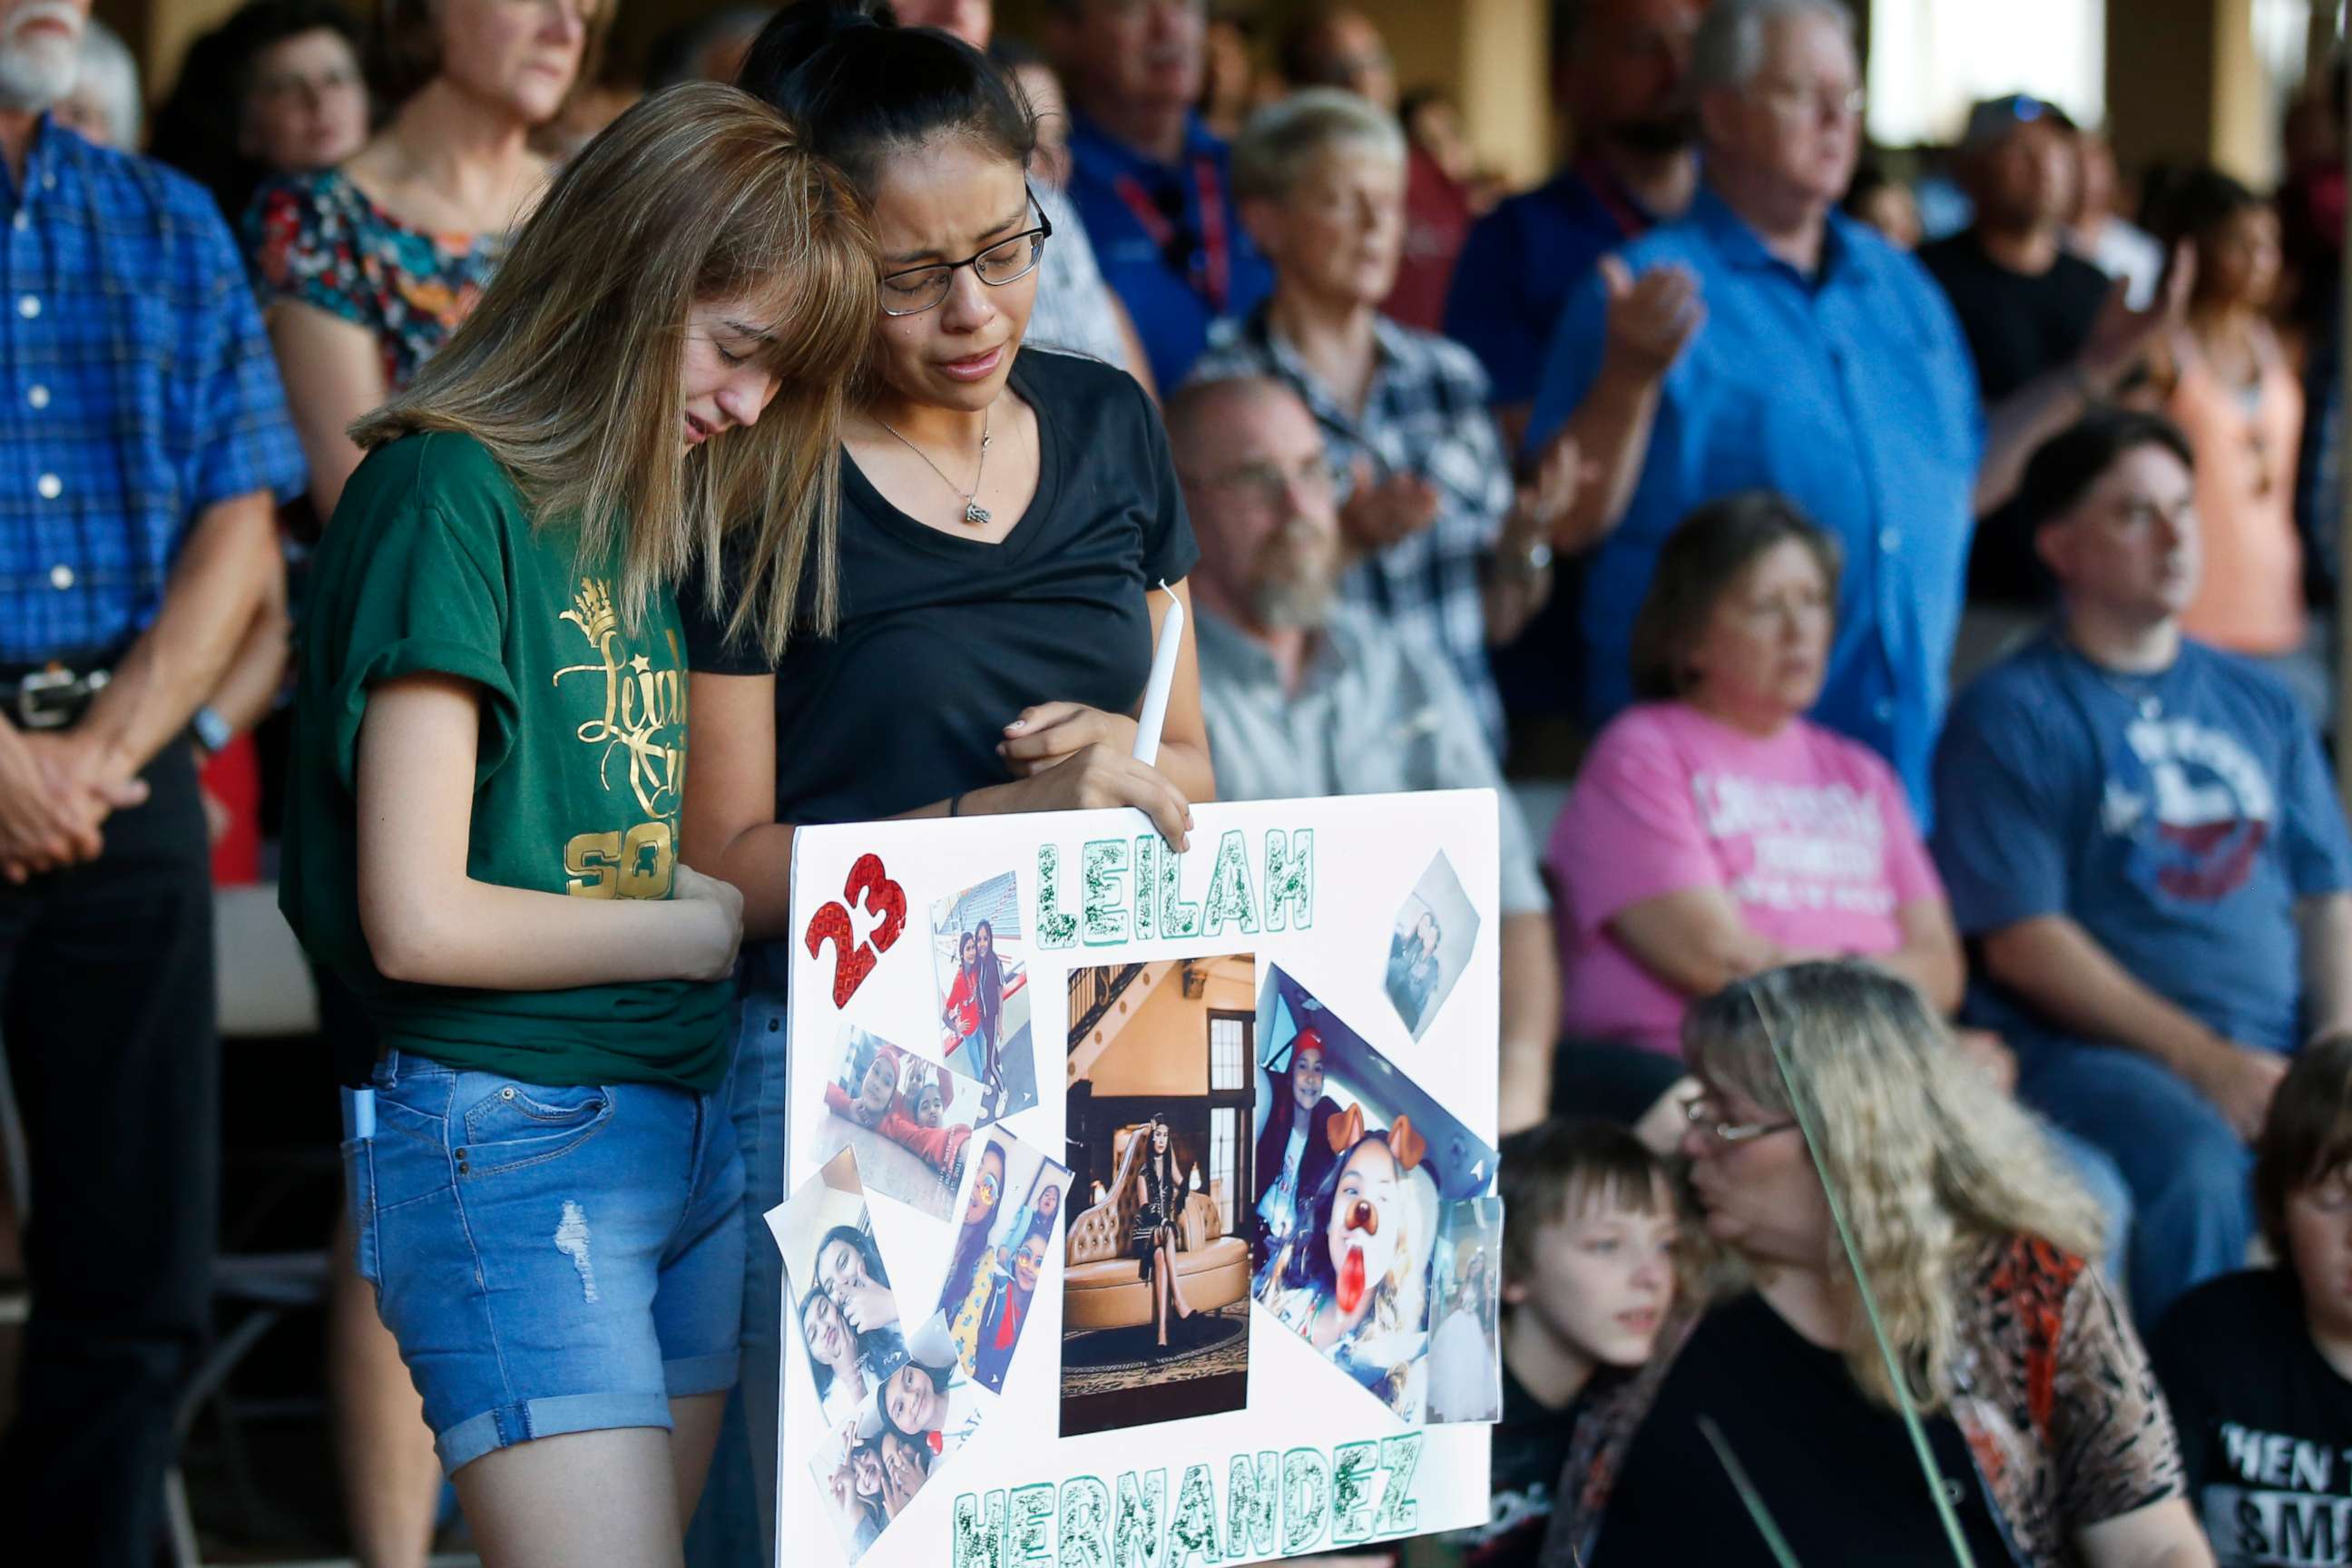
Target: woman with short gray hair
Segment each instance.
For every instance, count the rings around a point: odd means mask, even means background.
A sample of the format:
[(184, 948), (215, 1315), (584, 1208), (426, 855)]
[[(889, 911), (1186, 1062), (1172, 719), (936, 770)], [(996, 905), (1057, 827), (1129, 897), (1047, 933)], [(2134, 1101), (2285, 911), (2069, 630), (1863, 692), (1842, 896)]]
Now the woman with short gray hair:
[(1502, 711), (1486, 649), (1515, 637), (1549, 595), (1552, 527), (1572, 501), (1579, 468), (1572, 444), (1548, 454), (1534, 482), (1517, 489), (1488, 407), (1488, 385), (1472, 353), (1448, 339), (1402, 327), (1379, 315), (1396, 275), (1402, 238), (1406, 144), (1395, 121), (1359, 96), (1315, 88), (1267, 107), (1252, 119), (1234, 150), (1233, 180), (1244, 223), (1276, 271), (1273, 296), (1248, 318), (1221, 327), (1193, 379), (1263, 374), (1288, 385), (1315, 415), (1344, 493), (1340, 522), (1353, 558), (1343, 593), (1442, 650), (1471, 695), (1490, 745), (1503, 746)]

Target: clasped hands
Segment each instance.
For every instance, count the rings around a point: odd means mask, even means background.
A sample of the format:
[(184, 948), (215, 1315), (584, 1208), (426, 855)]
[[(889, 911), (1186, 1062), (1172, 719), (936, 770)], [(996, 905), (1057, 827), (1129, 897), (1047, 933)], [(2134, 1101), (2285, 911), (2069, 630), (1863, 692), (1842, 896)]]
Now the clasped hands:
[(23, 731), (0, 721), (0, 875), (12, 884), (23, 884), (35, 875), (96, 858), (103, 847), (102, 825), (113, 812), (139, 805), (148, 798), (150, 789), (121, 750), (88, 731)]

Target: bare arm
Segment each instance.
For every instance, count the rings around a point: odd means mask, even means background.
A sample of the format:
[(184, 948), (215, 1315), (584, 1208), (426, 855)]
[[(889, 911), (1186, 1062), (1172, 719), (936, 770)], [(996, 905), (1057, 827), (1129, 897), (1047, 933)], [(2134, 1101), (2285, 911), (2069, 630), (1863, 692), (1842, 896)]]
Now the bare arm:
[(1513, 642), (1549, 601), (1555, 576), (1549, 563), (1538, 570), (1528, 565), (1530, 552), (1539, 545), (1549, 548), (1573, 509), (1588, 474), (1572, 431), (1564, 430), (1551, 441), (1531, 472), (1515, 489), (1513, 501), (1501, 528), (1485, 588), (1486, 641), (1496, 647)]
[(273, 550), (270, 568), (261, 576), (261, 597), (228, 667), (207, 702), (236, 731), (248, 731), (268, 714), (281, 689), (289, 658), (290, 624), (283, 553)]
[(359, 913), (373, 961), (387, 979), (504, 991), (555, 990), (614, 983), (721, 979), (730, 972), (740, 931), (740, 895), (679, 866), (676, 899), (592, 899), (511, 888), (475, 880), (467, 871), (479, 714), (478, 689), (456, 677), (415, 676), (383, 683), (371, 689), (359, 737), (356, 784)]
[(1795, 956), (1750, 929), (1727, 894), (1717, 888), (1691, 888), (1663, 894), (1628, 905), (1607, 922), (1609, 931), (1655, 979), (1693, 998), (1711, 995), (1730, 983), (1774, 967)]
[(736, 886), (743, 893), (745, 935), (755, 942), (784, 935), (789, 924), (793, 825), (776, 820), (774, 677), (697, 674), (689, 677), (690, 762), (681, 811), (680, 858), (704, 873)]
[(2316, 1039), (2352, 1030), (2352, 893), (2338, 892), (2299, 900), (2295, 911), (2301, 937), (2301, 955), (2308, 1038)]
[(2183, 319), (2194, 269), (2186, 243), (2174, 252), (2163, 288), (2145, 310), (2133, 310), (2127, 302), (2128, 282), (2119, 279), (2112, 289), (2086, 342), (2073, 363), (2030, 382), (1987, 412), (1986, 445), (1973, 496), (1979, 516), (1992, 510), (2012, 496), (2032, 453), (2047, 439), (2073, 423), (2093, 401), (2106, 398), (2160, 344), (2166, 332)]
[(2119, 1044), (2151, 1057), (2199, 1089), (2247, 1138), (2258, 1130), (2284, 1062), (2270, 1053), (2249, 1049), (2218, 1034), (2130, 974), (2069, 916), (2053, 914), (2037, 916), (1987, 934), (1982, 943), (1988, 973), (2061, 1026), (2084, 1037)]
[(1924, 899), (1903, 904), (1896, 912), (1904, 939), (1902, 947), (1892, 952), (1869, 956), (1871, 963), (1912, 983), (1938, 1015), (1949, 1016), (1960, 1006), (1966, 976), (1965, 958), (1948, 905), (1942, 899)]
[(330, 522), (342, 489), (362, 456), (347, 433), (349, 425), (384, 402), (388, 393), (378, 344), (370, 332), (320, 308), (293, 300), (278, 300), (269, 306), (264, 317), (310, 477), (310, 494), (321, 527)]
[(2075, 1539), (2086, 1568), (2212, 1568), (2215, 1559), (2185, 1499), (2171, 1499), (2112, 1518), (2077, 1531)]
[(1605, 362), (1591, 391), (1563, 427), (1593, 459), (1599, 477), (1569, 510), (1554, 538), (1555, 548), (1574, 552), (1596, 544), (1622, 521), (1642, 473), (1663, 386), (1663, 379), (1627, 371)]
[(1541, 1121), (1549, 1112), (1552, 1058), (1560, 1023), (1560, 994), (1557, 949), (1550, 915), (1539, 910), (1505, 915), (1500, 925), (1501, 999), (1500, 1022), (1500, 1131), (1507, 1134)]
[(176, 563), (158, 617), (119, 663), (81, 724), (60, 742), (93, 747), (100, 776), (126, 777), (136, 773), (184, 730), (193, 713), (216, 688), (268, 595), (267, 583), (282, 571), (272, 501), (267, 493), (257, 491), (219, 502), (198, 517)]
[(1595, 381), (1563, 428), (1591, 465), (1591, 475), (1554, 526), (1554, 548), (1572, 552), (1589, 548), (1621, 522), (1643, 472), (1665, 376), (1705, 318), (1695, 276), (1680, 267), (1656, 267), (1634, 279), (1619, 258), (1610, 255), (1599, 266), (1607, 298), (1606, 345)]
[(1979, 517), (1995, 510), (2014, 494), (2029, 458), (2044, 442), (2080, 417), (2099, 393), (2071, 364), (2036, 378), (1986, 411), (1985, 451), (1973, 492), (1974, 508)]

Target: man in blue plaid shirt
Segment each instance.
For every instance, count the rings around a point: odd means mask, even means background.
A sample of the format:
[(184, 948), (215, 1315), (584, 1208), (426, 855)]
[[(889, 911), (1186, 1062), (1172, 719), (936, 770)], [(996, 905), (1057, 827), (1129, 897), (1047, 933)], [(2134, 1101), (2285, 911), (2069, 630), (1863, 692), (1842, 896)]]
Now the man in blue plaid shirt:
[(142, 1565), (152, 1559), (175, 1401), (205, 1331), (215, 1232), (218, 1112), (209, 861), (190, 724), (255, 617), (278, 561), (273, 500), (299, 491), (304, 473), (262, 327), (226, 224), (202, 188), (143, 159), (91, 147), (43, 112), (70, 87), (89, 0), (0, 0), (0, 987), (9, 1061), (26, 1119), (38, 1214), (26, 1242), (33, 1297), (15, 1422), (0, 1447), (0, 1519), (42, 1519), (54, 1562)]

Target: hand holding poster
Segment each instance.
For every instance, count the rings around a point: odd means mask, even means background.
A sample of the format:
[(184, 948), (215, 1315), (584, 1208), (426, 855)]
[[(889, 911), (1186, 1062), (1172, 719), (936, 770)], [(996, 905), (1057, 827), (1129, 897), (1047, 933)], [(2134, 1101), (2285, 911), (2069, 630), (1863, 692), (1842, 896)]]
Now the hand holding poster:
[[(1482, 1521), (1486, 1512), (1488, 1429), (1500, 1406), (1493, 1293), (1501, 1215), (1494, 1190), (1497, 1008), (1496, 804), (1482, 793), (1200, 806), (1190, 855), (1174, 855), (1129, 812), (807, 827), (794, 837), (795, 928), (786, 1203), (771, 1215), (786, 1270), (778, 1560), (998, 1568), (1040, 1563), (1183, 1568), (1346, 1547)], [(908, 911), (930, 941), (898, 942)]]

